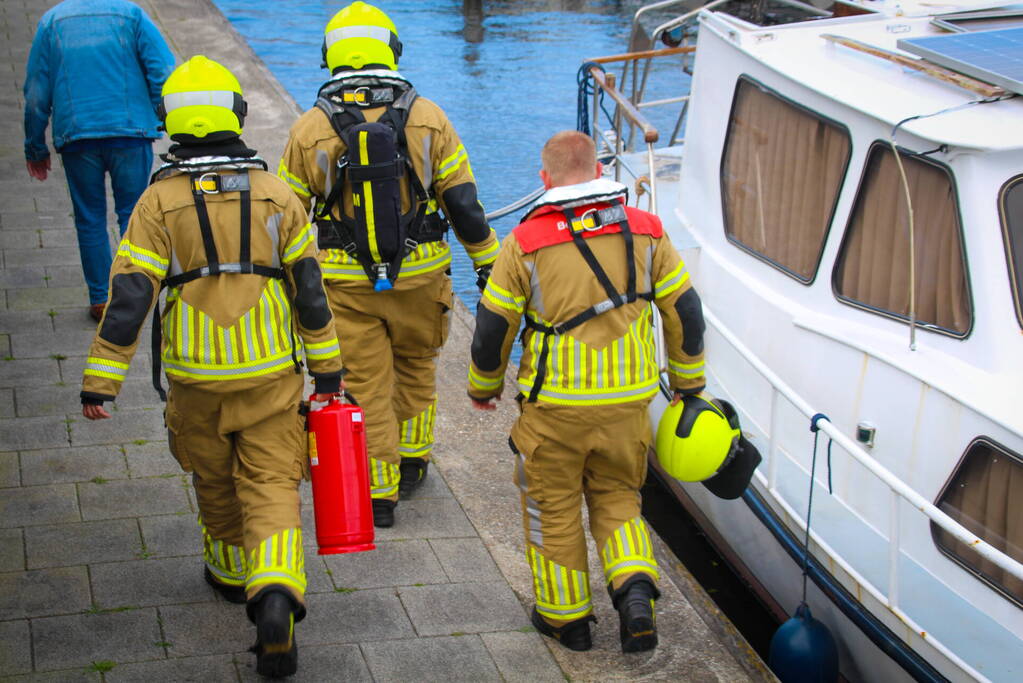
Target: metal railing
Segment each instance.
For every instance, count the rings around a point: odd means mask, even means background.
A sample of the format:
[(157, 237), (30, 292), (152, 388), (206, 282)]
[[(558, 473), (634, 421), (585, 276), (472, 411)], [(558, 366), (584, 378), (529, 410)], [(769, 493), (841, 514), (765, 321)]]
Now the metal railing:
[[(891, 510), (888, 533), (888, 591), (882, 591), (863, 576), (811, 529), (811, 538), (832, 560), (880, 603), (885, 605), (910, 628), (918, 633), (926, 633), (899, 605), (899, 558), (902, 554), (900, 531), (902, 514), (900, 502), (904, 501), (923, 513), (930, 521), (987, 560), (1017, 579), (1023, 580), (1023, 564), (987, 543), (938, 508), (877, 461), (848, 436), (826, 419), (816, 422), (820, 429), (872, 475), (886, 485), (891, 493)], [(771, 385), (768, 443), (768, 473), (766, 478), (757, 471), (758, 478), (766, 484), (773, 500), (805, 531), (806, 527), (805, 512), (796, 511), (784, 499), (777, 487), (778, 459), (782, 452), (776, 441), (779, 399), (785, 400), (809, 420), (819, 413), (779, 376), (775, 373), (718, 318), (705, 305), (704, 318), (738, 354)], [(928, 642), (955, 664), (977, 677), (984, 678), (933, 636), (926, 635)]]

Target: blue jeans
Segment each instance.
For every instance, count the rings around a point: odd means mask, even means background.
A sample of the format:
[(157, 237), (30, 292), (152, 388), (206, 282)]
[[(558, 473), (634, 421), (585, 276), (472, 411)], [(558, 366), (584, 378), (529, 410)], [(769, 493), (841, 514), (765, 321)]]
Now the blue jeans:
[(89, 293), (90, 304), (106, 302), (108, 297), (108, 283), (112, 257), (107, 229), (105, 174), (110, 175), (120, 235), (124, 234), (134, 206), (147, 186), (153, 159), (152, 143), (147, 140), (142, 144), (120, 147), (107, 146), (97, 139), (98, 144), (74, 151), (62, 152), (61, 154), (73, 207), (82, 266)]

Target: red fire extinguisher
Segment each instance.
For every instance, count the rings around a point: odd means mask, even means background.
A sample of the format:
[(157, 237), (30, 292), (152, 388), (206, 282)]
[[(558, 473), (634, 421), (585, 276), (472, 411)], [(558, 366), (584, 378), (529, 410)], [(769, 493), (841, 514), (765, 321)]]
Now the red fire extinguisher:
[(324, 407), (308, 412), (308, 440), (318, 554), (322, 555), (374, 550), (374, 530), (371, 504), (364, 417), (362, 409), (356, 405), (351, 395), (346, 393), (347, 404), (334, 397)]

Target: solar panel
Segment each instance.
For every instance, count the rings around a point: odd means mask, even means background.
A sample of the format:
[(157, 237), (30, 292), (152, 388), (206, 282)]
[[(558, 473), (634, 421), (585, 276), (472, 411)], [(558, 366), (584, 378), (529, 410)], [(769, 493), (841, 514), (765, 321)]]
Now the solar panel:
[(998, 86), (1019, 94), (1023, 94), (1023, 28), (1013, 28), (906, 39), (897, 41), (898, 48), (922, 57), (933, 63)]

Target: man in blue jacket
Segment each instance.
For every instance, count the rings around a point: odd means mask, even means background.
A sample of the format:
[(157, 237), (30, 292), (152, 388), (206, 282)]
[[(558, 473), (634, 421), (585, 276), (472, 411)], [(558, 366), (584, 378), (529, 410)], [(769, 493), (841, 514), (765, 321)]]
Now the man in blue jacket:
[(123, 235), (134, 206), (147, 185), (153, 158), (152, 141), (160, 136), (156, 111), (163, 83), (174, 68), (174, 58), (158, 30), (141, 8), (126, 0), (65, 0), (46, 12), (40, 20), (28, 60), (25, 82), (25, 153), (29, 175), (43, 182), (52, 166), (44, 135), (51, 115), (53, 145), (61, 155), (73, 206), (82, 266), (89, 291), (90, 313), (98, 322), (105, 306), (112, 255), (107, 234), (105, 176), (109, 172), (120, 231)]

